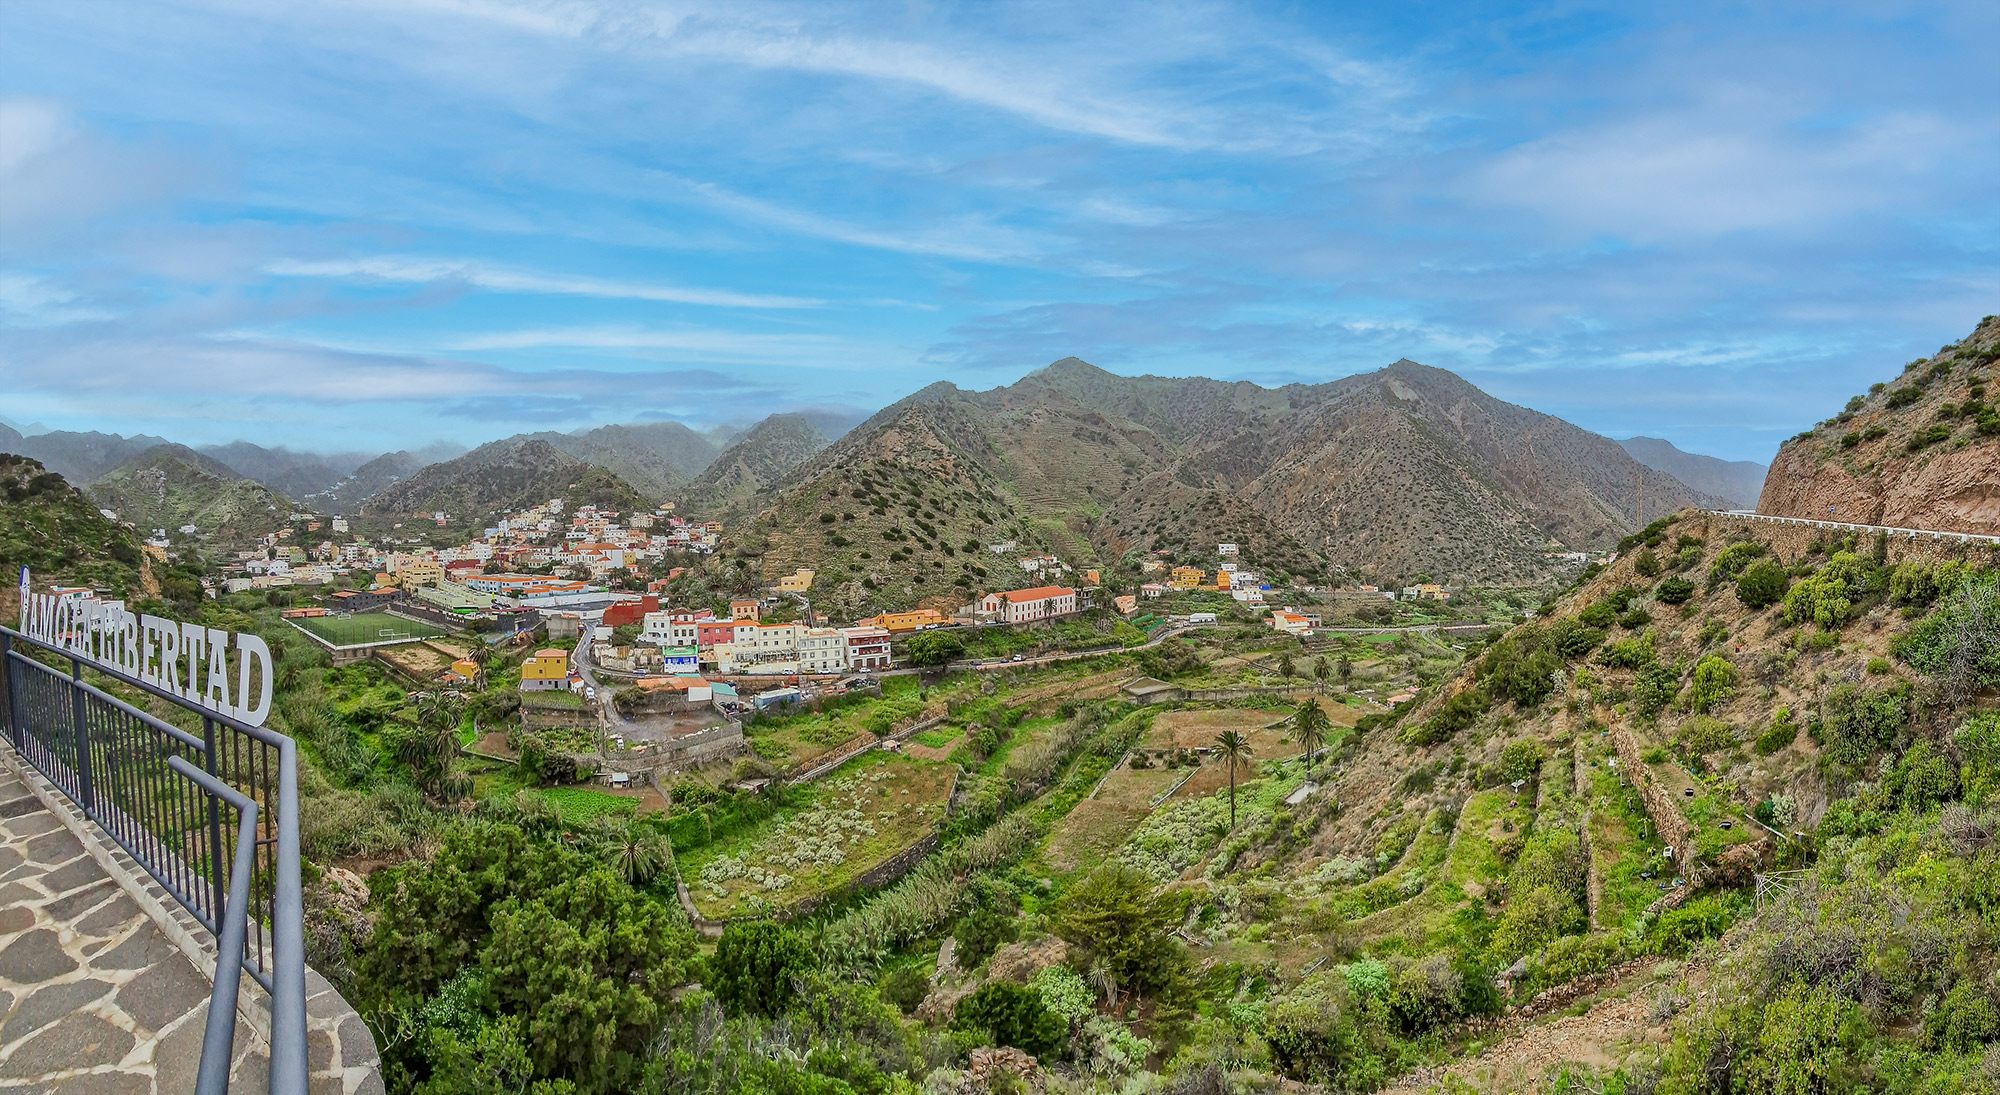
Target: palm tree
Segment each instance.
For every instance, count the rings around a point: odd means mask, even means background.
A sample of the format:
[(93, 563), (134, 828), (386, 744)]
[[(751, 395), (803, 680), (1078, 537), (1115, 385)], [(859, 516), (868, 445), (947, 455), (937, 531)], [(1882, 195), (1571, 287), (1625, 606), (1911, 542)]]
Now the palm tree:
[(1288, 652), (1280, 655), (1277, 665), (1279, 674), (1288, 680), (1294, 676), (1295, 665), (1292, 655)]
[(1350, 682), (1353, 672), (1353, 663), (1344, 652), (1337, 665), (1337, 672), (1344, 685)]
[(1229, 730), (1219, 735), (1215, 743), (1216, 753), (1228, 764), (1231, 830), (1236, 826), (1236, 771), (1239, 763), (1247, 762), (1251, 755), (1249, 743), (1239, 731)]
[(1320, 654), (1315, 660), (1313, 667), (1313, 674), (1318, 683), (1318, 692), (1323, 695), (1325, 691), (1326, 682), (1331, 673), (1332, 668), (1325, 654)]
[(1315, 699), (1307, 699), (1299, 704), (1288, 720), (1290, 737), (1306, 748), (1306, 774), (1309, 779), (1315, 752), (1326, 742), (1330, 726), (1330, 719), (1326, 712)]

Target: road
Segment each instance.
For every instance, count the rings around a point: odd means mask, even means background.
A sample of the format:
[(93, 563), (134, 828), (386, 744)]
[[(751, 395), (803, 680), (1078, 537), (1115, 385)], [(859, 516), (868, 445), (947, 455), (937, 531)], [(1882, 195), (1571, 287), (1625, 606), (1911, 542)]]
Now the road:
[(1733, 510), (1703, 510), (1708, 515), (1739, 518), (1781, 524), (1873, 534), (1886, 534), (1892, 537), (1906, 537), (1913, 540), (1923, 538), (1982, 544), (2000, 547), (2000, 535), (1941, 531), (1853, 523), (1811, 518), (1798, 518), (1759, 514), (1753, 511)]
[(596, 678), (586, 653), (588, 644), (580, 639), (571, 656), (571, 663), (585, 684), (587, 690), (594, 690), (602, 724), (608, 727), (613, 727), (628, 724), (629, 720), (625, 719), (616, 709), (612, 694), (613, 690), (601, 684)]

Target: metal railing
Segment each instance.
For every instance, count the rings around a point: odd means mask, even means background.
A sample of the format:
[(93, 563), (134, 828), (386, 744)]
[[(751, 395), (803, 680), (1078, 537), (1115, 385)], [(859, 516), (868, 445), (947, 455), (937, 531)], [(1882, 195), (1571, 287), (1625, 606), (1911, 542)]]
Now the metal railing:
[(1884, 534), (1892, 538), (1900, 537), (1915, 540), (1927, 537), (1935, 541), (1951, 540), (1962, 543), (1985, 544), (2000, 549), (2000, 535), (1873, 525), (1817, 518), (1768, 515), (1748, 510), (1702, 511), (1715, 516), (1731, 517), (1772, 523), (1862, 534)]
[[(306, 1023), (295, 743), (287, 736), (206, 710), (140, 680), (0, 626), (0, 725), (12, 747), (124, 850), (217, 940), (217, 968), (197, 1088), (199, 1095), (221, 1095), (227, 1083), (240, 972), (247, 972), (270, 996), (270, 1091), (279, 1095), (304, 1095), (307, 1089)], [(85, 672), (120, 682), (201, 720), (198, 733), (151, 714), (91, 683)], [(235, 811), (236, 825), (224, 824), (227, 811)]]

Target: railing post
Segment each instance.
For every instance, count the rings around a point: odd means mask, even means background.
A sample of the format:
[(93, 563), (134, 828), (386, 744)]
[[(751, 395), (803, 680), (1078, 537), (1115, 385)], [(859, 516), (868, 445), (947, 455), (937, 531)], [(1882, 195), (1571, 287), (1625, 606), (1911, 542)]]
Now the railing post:
[(72, 674), (71, 678), (72, 724), (79, 803), (87, 817), (96, 818), (92, 763), (85, 711), (85, 693), (82, 686), (80, 658), (71, 655)]
[(272, 918), (273, 969), (272, 984), (271, 1090), (278, 1095), (307, 1095), (307, 1072), (302, 891), (297, 804), (296, 743), (288, 737), (279, 741), (279, 786), (276, 806), (278, 849)]
[(25, 754), (25, 741), (22, 735), (21, 724), (15, 709), (16, 689), (14, 683), (14, 661), (12, 655), (12, 640), (10, 635), (0, 631), (0, 691), (4, 691), (5, 705), (0, 710), (0, 718), (4, 718), (9, 740), (17, 752)]
[[(214, 795), (205, 795), (209, 831), (211, 898), (219, 922), (227, 901), (229, 881), (224, 874), (222, 866), (224, 862), (220, 812), (222, 804)], [(210, 776), (217, 776), (215, 721), (206, 715), (203, 719), (203, 768)], [(218, 962), (223, 960), (218, 952)], [(241, 955), (235, 957), (240, 961)]]

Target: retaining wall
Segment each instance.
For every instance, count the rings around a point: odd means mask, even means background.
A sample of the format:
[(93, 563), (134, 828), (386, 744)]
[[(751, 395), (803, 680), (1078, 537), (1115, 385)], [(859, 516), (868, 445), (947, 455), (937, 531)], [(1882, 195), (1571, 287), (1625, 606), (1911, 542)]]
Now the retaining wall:
[(1674, 864), (1677, 872), (1685, 879), (1695, 870), (1692, 827), (1666, 789), (1650, 777), (1650, 767), (1641, 760), (1639, 746), (1629, 727), (1620, 723), (1612, 726), (1609, 732), (1625, 772), (1625, 779), (1639, 790), (1647, 812), (1662, 840), (1674, 850)]

